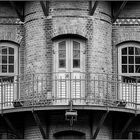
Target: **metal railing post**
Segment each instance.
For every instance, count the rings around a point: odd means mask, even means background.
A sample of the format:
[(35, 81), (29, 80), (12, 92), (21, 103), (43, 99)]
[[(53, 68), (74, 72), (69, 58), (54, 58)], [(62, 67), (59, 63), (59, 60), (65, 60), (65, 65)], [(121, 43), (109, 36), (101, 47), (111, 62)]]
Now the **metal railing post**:
[(3, 103), (4, 105), (3, 98), (3, 79), (1, 79), (1, 110), (3, 114)]
[(135, 102), (135, 111), (137, 111), (137, 95), (138, 95), (137, 93), (138, 89), (137, 91), (138, 86), (137, 82), (138, 84), (137, 78), (136, 80), (136, 89)]

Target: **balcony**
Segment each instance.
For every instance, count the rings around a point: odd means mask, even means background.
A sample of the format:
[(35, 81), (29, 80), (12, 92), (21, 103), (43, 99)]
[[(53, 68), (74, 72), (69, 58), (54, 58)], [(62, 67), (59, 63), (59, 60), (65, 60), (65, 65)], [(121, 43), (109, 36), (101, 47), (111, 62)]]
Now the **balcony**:
[(140, 86), (139, 79), (134, 78), (130, 77), (125, 77), (117, 75), (110, 74), (84, 73), (74, 72), (76, 73), (58, 73), (40, 74), (42, 73), (34, 74), (30, 74), (21, 76), (5, 77), (1, 77), (0, 82), (0, 110), (2, 111), (8, 109), (13, 109), (17, 108), (19, 109), (28, 108), (60, 106), (68, 106), (71, 100), (74, 106), (81, 106), (94, 108), (95, 107), (103, 107), (107, 108), (121, 109), (140, 110)]

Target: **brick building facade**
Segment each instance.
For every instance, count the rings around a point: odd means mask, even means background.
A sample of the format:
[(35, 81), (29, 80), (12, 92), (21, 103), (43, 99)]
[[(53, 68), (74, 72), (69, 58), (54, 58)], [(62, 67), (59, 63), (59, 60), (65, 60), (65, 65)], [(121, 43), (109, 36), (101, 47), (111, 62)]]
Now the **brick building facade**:
[(140, 83), (140, 31), (140, 1), (86, 1), (82, 0), (74, 1), (53, 0), (51, 1), (18, 1), (20, 2), (4, 1), (0, 1), (0, 115), (0, 139), (20, 138), (25, 139), (77, 139), (116, 139), (120, 138), (131, 139), (140, 138), (140, 125), (139, 121), (140, 117)]

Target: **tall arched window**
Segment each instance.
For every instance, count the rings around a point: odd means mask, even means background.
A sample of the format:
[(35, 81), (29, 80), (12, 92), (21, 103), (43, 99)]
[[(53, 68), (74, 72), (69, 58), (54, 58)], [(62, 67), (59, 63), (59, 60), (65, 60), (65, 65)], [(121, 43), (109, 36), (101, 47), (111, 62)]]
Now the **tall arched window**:
[(16, 98), (17, 94), (17, 83), (15, 82), (17, 78), (18, 72), (18, 45), (14, 44), (15, 43), (1, 42), (0, 45), (0, 86), (0, 102), (1, 100), (1, 96), (2, 98), (3, 103), (3, 107), (8, 107), (12, 105), (12, 101)]
[[(129, 105), (134, 107), (134, 104), (130, 104), (136, 102), (140, 103), (140, 94), (139, 96), (140, 90), (140, 55), (140, 43), (132, 42), (128, 42), (126, 43), (120, 44), (118, 47), (118, 74), (120, 75), (119, 78), (118, 86), (119, 88), (118, 96), (122, 99), (128, 102)], [(136, 87), (136, 82), (138, 82), (137, 86)]]

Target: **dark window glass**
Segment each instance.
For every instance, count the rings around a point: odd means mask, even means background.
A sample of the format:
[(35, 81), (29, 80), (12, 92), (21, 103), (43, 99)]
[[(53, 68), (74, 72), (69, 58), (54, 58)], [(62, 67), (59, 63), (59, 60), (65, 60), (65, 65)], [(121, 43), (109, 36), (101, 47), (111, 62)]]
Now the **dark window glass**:
[(73, 62), (73, 68), (80, 68), (80, 60), (78, 59), (74, 59)]
[(14, 56), (9, 56), (9, 63), (14, 63)]
[(135, 48), (135, 53), (136, 55), (140, 55), (140, 48)]
[(127, 73), (127, 65), (122, 65), (122, 73)]
[(140, 65), (136, 65), (135, 67), (135, 71), (136, 73), (140, 73)]
[(2, 65), (2, 71), (3, 73), (7, 73), (7, 65)]
[(64, 50), (59, 50), (59, 59), (66, 58), (66, 51)]
[(129, 64), (134, 64), (134, 56), (129, 56)]
[(135, 58), (135, 62), (136, 64), (140, 64), (140, 56), (136, 56)]
[(76, 59), (80, 58), (80, 50), (74, 50), (73, 53), (73, 58), (78, 58)]
[(80, 43), (76, 42), (77, 41), (73, 41), (73, 49), (75, 50), (79, 50), (80, 48)]
[(129, 52), (128, 50), (129, 54), (130, 55), (134, 55), (134, 47), (130, 47), (128, 48)]
[(7, 54), (7, 48), (3, 49), (2, 50), (2, 54)]
[(14, 65), (9, 65), (9, 73), (13, 73), (14, 71)]
[(59, 68), (65, 68), (66, 66), (66, 61), (65, 60), (61, 60), (60, 58), (59, 63)]
[(122, 56), (122, 64), (127, 64), (127, 56)]
[(13, 48), (9, 48), (9, 54), (14, 54), (14, 49)]
[(2, 63), (7, 63), (7, 56), (2, 56)]
[(123, 48), (122, 50), (122, 54), (125, 55), (127, 55), (127, 48)]
[(64, 41), (62, 42), (60, 42), (59, 45), (59, 50), (65, 50), (66, 48), (66, 42)]
[(134, 73), (134, 65), (129, 65), (129, 73)]

